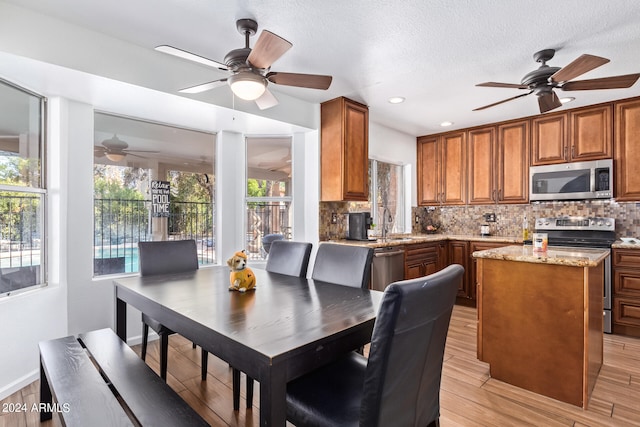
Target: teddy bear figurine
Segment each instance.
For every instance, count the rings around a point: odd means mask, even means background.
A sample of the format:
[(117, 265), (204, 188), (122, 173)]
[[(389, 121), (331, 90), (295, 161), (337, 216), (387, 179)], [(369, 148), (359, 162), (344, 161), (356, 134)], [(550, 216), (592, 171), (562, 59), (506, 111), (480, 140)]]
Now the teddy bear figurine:
[(243, 292), (255, 289), (256, 279), (252, 270), (247, 265), (247, 255), (245, 250), (243, 250), (235, 253), (231, 258), (226, 261), (230, 269), (230, 283), (229, 290)]

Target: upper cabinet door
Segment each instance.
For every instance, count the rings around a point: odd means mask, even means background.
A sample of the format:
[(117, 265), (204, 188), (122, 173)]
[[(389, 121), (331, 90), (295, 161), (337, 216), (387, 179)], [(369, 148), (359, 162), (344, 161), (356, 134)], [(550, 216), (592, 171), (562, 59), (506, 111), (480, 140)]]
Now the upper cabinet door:
[(488, 204), (497, 202), (496, 173), (496, 157), (497, 159), (496, 147), (495, 126), (485, 128), (477, 129), (468, 132), (468, 150), (469, 204)]
[(561, 114), (545, 115), (532, 119), (531, 123), (532, 129), (531, 146), (531, 165), (538, 165), (560, 163), (568, 162), (569, 157), (568, 148), (566, 142), (568, 138), (568, 119), (566, 113)]
[(345, 130), (344, 155), (343, 159), (344, 165), (343, 191), (345, 200), (360, 200), (367, 201), (369, 196), (368, 185), (368, 109), (362, 105), (350, 102), (345, 103)]
[(462, 131), (442, 135), (442, 167), (441, 186), (443, 195), (443, 203), (449, 205), (464, 205), (466, 202), (466, 154), (467, 150), (465, 137), (466, 132)]
[(617, 201), (640, 201), (640, 173), (638, 173), (638, 165), (640, 165), (640, 145), (639, 141), (640, 131), (640, 98), (632, 101), (617, 103), (615, 113), (615, 148), (614, 169), (616, 178), (615, 183), (616, 190), (615, 195)]
[(570, 132), (571, 138), (570, 157), (571, 161), (582, 161), (604, 159), (612, 157), (612, 109), (611, 105), (606, 105), (593, 108), (576, 110), (570, 112)]
[(340, 97), (321, 104), (321, 201), (367, 201), (369, 196), (368, 181), (368, 110), (366, 106), (345, 98)]
[(498, 126), (497, 147), (497, 199), (499, 203), (527, 203), (529, 200), (529, 172), (530, 132), (528, 119)]
[(419, 206), (439, 204), (439, 196), (439, 150), (437, 137), (420, 137), (417, 141), (417, 184), (418, 196), (417, 201)]

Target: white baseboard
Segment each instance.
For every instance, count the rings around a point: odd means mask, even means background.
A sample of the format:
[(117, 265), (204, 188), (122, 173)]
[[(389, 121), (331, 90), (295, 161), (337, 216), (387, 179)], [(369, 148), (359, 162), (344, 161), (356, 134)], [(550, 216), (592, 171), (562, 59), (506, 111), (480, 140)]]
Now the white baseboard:
[[(0, 389), (0, 401), (5, 399), (26, 386), (39, 379), (39, 370), (35, 370), (22, 377)], [(19, 403), (17, 402), (9, 402), (12, 403)]]

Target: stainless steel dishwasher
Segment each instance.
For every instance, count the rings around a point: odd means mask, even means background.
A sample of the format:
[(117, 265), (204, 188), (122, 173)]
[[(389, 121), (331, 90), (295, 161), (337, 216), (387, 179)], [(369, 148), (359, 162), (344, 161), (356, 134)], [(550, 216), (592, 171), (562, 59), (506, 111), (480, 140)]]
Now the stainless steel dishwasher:
[(371, 289), (382, 291), (391, 283), (404, 279), (404, 248), (401, 246), (393, 246), (389, 247), (375, 248), (372, 268)]

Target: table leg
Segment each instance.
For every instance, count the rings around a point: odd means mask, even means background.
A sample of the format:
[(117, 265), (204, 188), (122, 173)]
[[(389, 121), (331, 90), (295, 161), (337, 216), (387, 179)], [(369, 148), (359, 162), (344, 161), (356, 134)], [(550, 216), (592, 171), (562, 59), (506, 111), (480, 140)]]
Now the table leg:
[(127, 313), (126, 315), (127, 307), (127, 303), (116, 297), (116, 332), (119, 337), (126, 343), (127, 342), (126, 331)]
[[(52, 403), (52, 395), (48, 381), (41, 361), (40, 364), (40, 401), (41, 405), (44, 404), (44, 408), (50, 407)], [(46, 409), (40, 409), (40, 421), (43, 422), (52, 419), (52, 412)]]
[(276, 366), (271, 366), (270, 370), (270, 374), (267, 379), (260, 380), (260, 425), (264, 427), (271, 426), (286, 426), (286, 381), (285, 370)]

